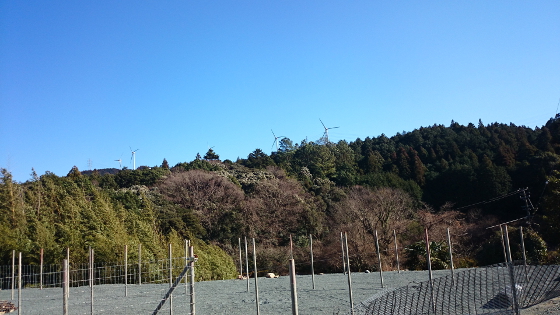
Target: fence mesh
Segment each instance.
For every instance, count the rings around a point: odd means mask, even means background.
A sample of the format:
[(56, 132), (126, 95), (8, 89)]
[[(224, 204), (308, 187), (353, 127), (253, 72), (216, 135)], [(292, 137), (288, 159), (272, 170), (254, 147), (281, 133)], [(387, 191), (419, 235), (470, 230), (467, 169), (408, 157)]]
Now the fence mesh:
[(354, 314), (397, 314), (417, 315), (440, 314), (516, 314), (516, 309), (524, 309), (560, 295), (560, 265), (526, 265), (507, 266), (502, 264), (487, 267), (463, 270), (452, 275), (434, 279), (430, 285), (430, 281), (412, 283), (404, 287), (386, 290), (373, 296), (355, 307)]
[[(69, 281), (70, 291), (68, 301), (68, 306), (72, 314), (135, 314), (139, 312), (145, 314), (151, 314), (159, 303), (165, 296), (171, 285), (185, 267), (187, 260), (183, 257), (145, 262), (139, 264), (128, 264), (125, 269), (124, 264), (93, 264), (93, 287), (90, 287), (90, 264), (70, 264)], [(62, 311), (63, 292), (61, 288), (63, 276), (62, 265), (44, 265), (41, 273), (40, 265), (22, 265), (21, 270), (21, 278), (22, 286), (20, 311), (26, 314), (43, 314), (50, 313), (57, 314)], [(18, 300), (18, 265), (13, 266), (0, 266), (0, 300)], [(184, 289), (177, 288), (174, 292), (173, 299), (174, 307), (188, 308), (190, 301), (190, 293), (187, 287), (188, 276), (184, 278)], [(161, 310), (169, 310), (169, 302)], [(14, 299), (10, 298), (11, 293), (15, 295)]]

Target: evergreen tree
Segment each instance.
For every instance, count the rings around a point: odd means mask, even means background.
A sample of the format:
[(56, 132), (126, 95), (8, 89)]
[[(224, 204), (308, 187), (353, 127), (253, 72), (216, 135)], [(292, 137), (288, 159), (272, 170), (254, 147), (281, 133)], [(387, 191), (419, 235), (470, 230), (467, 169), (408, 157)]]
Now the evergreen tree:
[(76, 178), (80, 176), (82, 176), (81, 173), (77, 167), (78, 166), (73, 166), (72, 168), (67, 175), (67, 177)]
[(215, 153), (213, 149), (211, 147), (207, 152), (204, 157), (205, 160), (219, 160), (219, 155)]
[(162, 163), (161, 168), (165, 169), (169, 169), (170, 168), (168, 163), (166, 159), (164, 158)]
[(273, 160), (265, 153), (260, 149), (256, 149), (256, 150), (249, 154), (247, 160), (245, 160), (244, 165), (248, 167), (255, 168), (265, 168), (268, 166), (274, 165), (275, 164)]

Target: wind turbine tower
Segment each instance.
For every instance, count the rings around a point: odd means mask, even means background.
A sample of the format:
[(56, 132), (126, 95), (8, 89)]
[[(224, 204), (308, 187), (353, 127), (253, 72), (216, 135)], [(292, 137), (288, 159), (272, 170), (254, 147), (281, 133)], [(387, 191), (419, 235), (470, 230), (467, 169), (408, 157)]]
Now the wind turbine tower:
[(135, 156), (136, 152), (140, 149), (133, 150), (130, 148), (131, 149), (131, 153), (132, 153), (131, 159), (133, 162), (133, 170), (137, 169), (136, 168), (135, 165)]
[(324, 124), (320, 118), (320, 121), (324, 129), (324, 133), (323, 137), (327, 138), (326, 139), (326, 142), (329, 143), (328, 130), (333, 129), (340, 128), (338, 127), (331, 127), (327, 128)]

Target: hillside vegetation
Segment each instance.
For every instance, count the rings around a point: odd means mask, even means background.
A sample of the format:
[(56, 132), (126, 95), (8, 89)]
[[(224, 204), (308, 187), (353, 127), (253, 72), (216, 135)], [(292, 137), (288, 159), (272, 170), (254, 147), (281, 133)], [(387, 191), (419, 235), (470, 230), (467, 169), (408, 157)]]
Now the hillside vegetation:
[(40, 176), (33, 171), (31, 179), (24, 183), (13, 182), (9, 171), (2, 169), (0, 180), (0, 264), (10, 264), (12, 250), (21, 251), (27, 263), (38, 263), (40, 247), (45, 250), (46, 263), (58, 263), (64, 258), (66, 246), (72, 248), (72, 262), (86, 262), (88, 245), (95, 248), (97, 261), (110, 263), (122, 260), (122, 247), (143, 244), (143, 260), (165, 257), (168, 242), (180, 251), (184, 239), (192, 239), (200, 256), (206, 259), (200, 270), (206, 280), (235, 277), (238, 239), (246, 236), (258, 240), (259, 270), (286, 271), (290, 237), (294, 240), (294, 256), (302, 273), (308, 269), (309, 234), (314, 236), (315, 271), (322, 272), (341, 270), (339, 232), (348, 231), (353, 265), (358, 270), (375, 269), (374, 233), (378, 232), (384, 263), (393, 267), (393, 230), (406, 250), (407, 268), (423, 268), (422, 244), (424, 227), (430, 230), (434, 263), (441, 268), (447, 267), (445, 228), (450, 227), (453, 235), (458, 266), (497, 263), (501, 257), (494, 255), (500, 242), (495, 230), (485, 228), (497, 223), (528, 217), (513, 224), (512, 233), (520, 226), (525, 226), (530, 260), (541, 262), (560, 262), (556, 251), (560, 241), (560, 119), (552, 119), (540, 128), (501, 124), (435, 125), (400, 134), (332, 143), (323, 138), (315, 142), (294, 143), (288, 138), (281, 139), (279, 150), (270, 156), (257, 149), (238, 161), (220, 161), (218, 154), (211, 149), (202, 157), (170, 167), (165, 159), (161, 166), (133, 170), (80, 172), (75, 166), (64, 178), (48, 172)]

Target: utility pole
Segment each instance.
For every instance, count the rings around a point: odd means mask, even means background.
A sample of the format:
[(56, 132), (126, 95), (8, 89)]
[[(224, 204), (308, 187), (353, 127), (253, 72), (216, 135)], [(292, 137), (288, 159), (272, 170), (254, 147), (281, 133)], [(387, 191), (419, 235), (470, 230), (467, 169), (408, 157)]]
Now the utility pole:
[(527, 200), (530, 198), (530, 193), (527, 192), (528, 188), (518, 190), (520, 191), (520, 199), (522, 199), (525, 203), (525, 205), (521, 207), (526, 211), (527, 218), (528, 217), (532, 214), (531, 213), (532, 207), (529, 207), (529, 202), (531, 201)]

